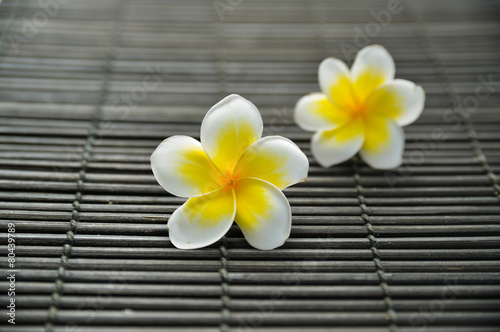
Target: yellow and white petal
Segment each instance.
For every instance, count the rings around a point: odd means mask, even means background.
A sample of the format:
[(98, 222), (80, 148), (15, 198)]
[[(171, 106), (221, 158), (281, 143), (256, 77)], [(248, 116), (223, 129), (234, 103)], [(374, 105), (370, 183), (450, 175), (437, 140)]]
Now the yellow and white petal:
[(351, 84), (351, 75), (349, 70), (345, 63), (335, 58), (327, 58), (321, 62), (318, 71), (319, 82), (322, 92), (334, 103), (339, 107), (345, 110), (350, 110), (358, 107), (359, 103), (355, 98)]
[(291, 210), (287, 199), (281, 191), (275, 186), (263, 180), (248, 178), (238, 180), (235, 187), (236, 203), (236, 213), (235, 220), (241, 229), (248, 243), (257, 249), (266, 250), (273, 249), (282, 245), (290, 235), (291, 227)]
[(334, 105), (324, 93), (311, 93), (301, 98), (296, 104), (294, 112), (294, 119), (297, 125), (301, 128), (308, 131), (315, 131), (321, 129), (333, 129), (345, 123), (348, 119), (349, 113), (340, 108), (335, 103)]
[(245, 150), (255, 141), (261, 137), (263, 129), (263, 124), (261, 116), (258, 110), (251, 102), (240, 96), (234, 94), (226, 97), (210, 109), (206, 115), (201, 126), (201, 142), (205, 150), (209, 157), (220, 171), (225, 175), (231, 174), (237, 162)]
[(258, 178), (271, 183), (277, 187), (282, 189), (306, 179), (309, 167), (309, 163), (306, 156), (295, 143), (288, 139), (280, 136), (268, 136), (258, 140), (251, 145), (244, 154), (235, 169), (233, 178), (238, 179), (249, 177)]
[(231, 187), (226, 187), (209, 194), (202, 196), (191, 198), (174, 212), (168, 221), (169, 237), (173, 245), (181, 249), (194, 249), (204, 247), (213, 244), (225, 235), (230, 228), (234, 220), (236, 208), (234, 193)]
[(360, 149), (363, 144), (364, 138), (364, 125), (362, 119), (356, 119), (343, 126), (332, 130), (319, 131), (313, 135), (311, 146), (312, 153), (316, 161), (323, 167), (328, 167), (345, 161), (354, 156)]
[(221, 174), (217, 171), (202, 147), (201, 143), (190, 137), (186, 136), (176, 135), (168, 138), (161, 143), (156, 149), (151, 156), (151, 164), (152, 170), (158, 182), (165, 190), (174, 195), (182, 197), (192, 197), (202, 195), (216, 190), (224, 185), (225, 181)]
[(397, 79), (375, 90), (366, 103), (366, 108), (372, 113), (392, 118), (399, 126), (405, 126), (415, 121), (420, 115), (424, 107), (425, 99), (425, 93), (422, 88), (409, 81), (400, 79)]
[(401, 164), (405, 140), (403, 129), (396, 124), (393, 120), (381, 117), (371, 117), (366, 120), (365, 135), (365, 140), (360, 152), (361, 157), (370, 167), (377, 169), (390, 169), (398, 167)]
[(395, 65), (392, 57), (385, 48), (379, 45), (372, 45), (366, 47), (359, 51), (351, 68), (352, 82), (356, 97), (363, 102), (377, 88), (393, 80), (395, 73)]

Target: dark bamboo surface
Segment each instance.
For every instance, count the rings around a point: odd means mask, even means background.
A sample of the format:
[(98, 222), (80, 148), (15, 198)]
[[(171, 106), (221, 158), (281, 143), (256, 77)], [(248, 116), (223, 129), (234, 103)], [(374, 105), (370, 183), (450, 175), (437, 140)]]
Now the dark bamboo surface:
[[(273, 332), (324, 331), (363, 332), (500, 332), (500, 207), (499, 202), (500, 144), (500, 2), (488, 0), (402, 1), (402, 11), (384, 16), (395, 1), (258, 0), (172, 1), (60, 0), (56, 1), (4, 0), (0, 6), (0, 213), (2, 266), (0, 331), (26, 332), (247, 331)], [(264, 252), (250, 248), (235, 225), (224, 239), (205, 249), (181, 252), (170, 244), (166, 224), (170, 215), (184, 200), (167, 194), (153, 179), (148, 157), (164, 138), (178, 133), (198, 138), (202, 117), (212, 105), (229, 93), (238, 93), (255, 103), (264, 117), (266, 135), (275, 134), (292, 138), (310, 158), (310, 179), (285, 191), (293, 210), (292, 235), (282, 248)], [(427, 94), (425, 111), (418, 121), (406, 128), (405, 163), (392, 172), (374, 171), (357, 158), (329, 169), (320, 168), (310, 155), (310, 134), (299, 130), (292, 121), (293, 104), (304, 94), (318, 90), (316, 72), (319, 61), (331, 55), (352, 63), (352, 55), (341, 50), (349, 45), (356, 50), (365, 44), (382, 43), (396, 59), (397, 76), (422, 84)], [(7, 324), (7, 230), (10, 222), (16, 225), (16, 325)]]

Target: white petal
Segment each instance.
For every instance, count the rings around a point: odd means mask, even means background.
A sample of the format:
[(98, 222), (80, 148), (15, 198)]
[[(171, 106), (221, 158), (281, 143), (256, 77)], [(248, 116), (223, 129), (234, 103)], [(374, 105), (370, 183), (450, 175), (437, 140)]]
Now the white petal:
[(223, 174), (232, 173), (235, 165), (245, 150), (255, 141), (261, 137), (263, 129), (263, 124), (261, 116), (258, 110), (251, 102), (240, 96), (234, 94), (228, 96), (211, 108), (204, 118), (201, 128), (201, 141), (202, 145), (209, 157)]
[(297, 125), (301, 128), (308, 131), (315, 131), (319, 129), (332, 129), (345, 123), (348, 113), (341, 109), (335, 104), (333, 104), (329, 98), (324, 93), (312, 93), (301, 98), (296, 104), (294, 112), (294, 119)]
[(252, 177), (261, 179), (271, 183), (281, 189), (283, 189), (298, 182), (305, 180), (307, 176), (309, 165), (308, 160), (306, 156), (295, 143), (288, 139), (280, 136), (268, 136), (258, 140), (251, 145), (244, 154), (235, 169), (234, 178)]
[(360, 149), (364, 140), (364, 136), (363, 132), (364, 128), (362, 121), (353, 121), (344, 126), (332, 130), (320, 131), (313, 136), (311, 146), (312, 153), (317, 162), (324, 167), (329, 167), (333, 165), (338, 164), (347, 160), (356, 154)]
[(186, 136), (176, 135), (168, 138), (161, 143), (156, 149), (151, 156), (151, 164), (152, 170), (159, 184), (166, 190), (174, 195), (182, 197), (190, 197), (202, 195), (213, 191), (224, 186), (224, 179), (215, 168), (198, 141), (190, 137)]
[(356, 96), (360, 100), (365, 100), (374, 90), (382, 85), (387, 83), (394, 79), (395, 71), (395, 65), (392, 57), (385, 48), (379, 45), (372, 45), (366, 47), (359, 51), (351, 69), (352, 81)]
[(168, 221), (169, 237), (172, 244), (181, 249), (194, 249), (204, 247), (213, 244), (225, 235), (231, 226), (234, 220), (236, 207), (233, 190), (225, 188), (203, 196), (191, 198), (174, 212)]
[(420, 115), (424, 107), (425, 97), (425, 93), (422, 88), (407, 80), (397, 79), (379, 88), (368, 98), (367, 103), (368, 106), (372, 111), (374, 113), (392, 118), (399, 126), (404, 126), (414, 122)]
[[(365, 143), (360, 152), (361, 157), (370, 167), (377, 169), (390, 169), (398, 167), (401, 163), (404, 149), (405, 138), (403, 129), (391, 120), (389, 119), (384, 119), (379, 122), (386, 122), (384, 126), (380, 125), (372, 134), (368, 128), (365, 134)], [(377, 137), (383, 136), (383, 139), (377, 142), (376, 136)], [(381, 131), (385, 132), (381, 135), (377, 132)]]
[(339, 107), (345, 110), (351, 110), (359, 103), (355, 98), (351, 84), (351, 75), (348, 68), (343, 61), (333, 58), (327, 58), (321, 62), (318, 71), (319, 82), (322, 92), (335, 104)]
[(291, 225), (291, 210), (287, 199), (281, 191), (273, 185), (265, 181), (257, 179), (246, 178), (239, 180), (235, 188), (237, 207), (235, 219), (249, 244), (258, 249), (265, 250), (273, 249), (282, 245), (290, 235)]

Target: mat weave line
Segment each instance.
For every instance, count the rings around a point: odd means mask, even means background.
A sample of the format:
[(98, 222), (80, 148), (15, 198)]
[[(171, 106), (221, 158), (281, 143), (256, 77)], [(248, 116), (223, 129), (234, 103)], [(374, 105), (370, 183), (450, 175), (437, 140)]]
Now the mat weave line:
[[(352, 164), (352, 168), (354, 183), (361, 212), (361, 217), (364, 221), (364, 225), (368, 233), (367, 238), (370, 242), (370, 249), (373, 255), (373, 261), (376, 269), (376, 273), (379, 279), (379, 284), (382, 290), (383, 300), (386, 306), (386, 314), (387, 323), (391, 332), (398, 332), (397, 321), (397, 317), (390, 294), (389, 286), (386, 279), (384, 270), (378, 250), (378, 243), (368, 213), (368, 209), (363, 192), (363, 187), (360, 180), (360, 176), (357, 168), (358, 158), (353, 158)], [(317, 25), (315, 32), (316, 32), (319, 44), (323, 52), (324, 57), (326, 58), (330, 56), (326, 42), (325, 29), (323, 21), (321, 18), (322, 16), (316, 6), (312, 5), (308, 2), (309, 12), (313, 20)]]
[(498, 183), (498, 178), (492, 170), (481, 148), (477, 138), (477, 134), (472, 123), (469, 119), (469, 115), (465, 113), (461, 99), (454, 86), (451, 80), (447, 69), (438, 51), (429, 37), (422, 16), (416, 11), (412, 2), (408, 0), (404, 0), (405, 7), (407, 8), (408, 15), (413, 19), (416, 24), (415, 30), (420, 46), (425, 53), (429, 60), (433, 65), (437, 75), (442, 83), (445, 90), (449, 97), (453, 112), (459, 115), (463, 124), (466, 132), (478, 161), (481, 165), (486, 175), (491, 182), (494, 190), (493, 193), (500, 202), (500, 187)]
[(64, 244), (61, 258), (61, 262), (55, 282), (54, 290), (51, 296), (51, 302), (45, 324), (45, 332), (54, 332), (54, 326), (57, 322), (57, 313), (64, 290), (64, 283), (68, 266), (68, 261), (71, 255), (72, 248), (75, 244), (75, 235), (77, 232), (77, 226), (80, 219), (80, 208), (88, 166), (96, 140), (99, 140), (99, 132), (103, 106), (105, 102), (109, 87), (109, 77), (112, 71), (112, 62), (114, 58), (114, 47), (120, 34), (120, 15), (124, 6), (122, 1), (116, 0), (114, 11), (112, 30), (110, 31), (109, 42), (109, 47), (103, 70), (104, 71), (100, 89), (100, 94), (94, 112), (92, 113), (91, 126), (86, 140), (78, 174), (77, 189), (73, 203), (72, 217), (70, 221), (70, 229), (66, 234), (68, 243)]

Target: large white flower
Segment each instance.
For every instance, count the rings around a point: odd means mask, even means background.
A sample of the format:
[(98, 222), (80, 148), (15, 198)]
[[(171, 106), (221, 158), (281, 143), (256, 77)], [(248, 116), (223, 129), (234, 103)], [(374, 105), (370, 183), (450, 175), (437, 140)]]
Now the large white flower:
[(394, 79), (395, 71), (394, 61), (386, 49), (378, 45), (372, 45), (362, 49), (358, 53), (351, 70), (340, 60), (333, 58), (327, 58), (319, 66), (319, 82), (322, 93), (312, 93), (301, 98), (297, 103), (294, 114), (296, 123), (304, 130), (316, 131), (312, 139), (311, 148), (313, 155), (320, 165), (327, 167), (346, 161), (360, 151), (361, 158), (373, 168), (382, 169), (395, 168), (401, 164), (405, 138), (401, 126), (405, 126), (415, 121), (423, 110), (425, 98), (424, 90), (410, 81), (399, 79)]
[(163, 141), (151, 155), (151, 164), (153, 172), (160, 185), (173, 195), (189, 198), (186, 203), (174, 212), (168, 222), (170, 240), (177, 248), (192, 249), (207, 246), (219, 240), (230, 228), (234, 220), (240, 227), (247, 241), (256, 248), (266, 250), (281, 246), (289, 236), (291, 228), (291, 210), (287, 199), (281, 190), (306, 178), (309, 166), (307, 158), (301, 150), (291, 141), (279, 136), (270, 136), (262, 138), (263, 124), (260, 113), (252, 103), (238, 95), (230, 95), (212, 107), (206, 115), (201, 126), (201, 142), (187, 136), (172, 136)]

